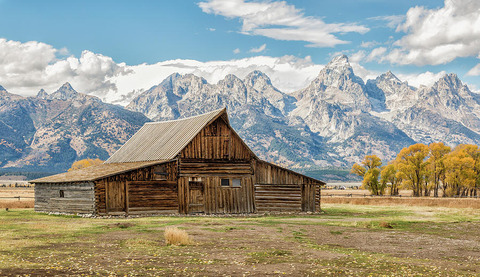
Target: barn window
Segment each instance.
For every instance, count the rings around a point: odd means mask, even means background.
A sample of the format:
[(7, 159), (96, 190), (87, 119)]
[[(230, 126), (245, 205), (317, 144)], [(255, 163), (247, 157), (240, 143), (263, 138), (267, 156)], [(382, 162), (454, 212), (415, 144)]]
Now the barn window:
[(64, 198), (64, 190), (60, 190), (59, 192), (59, 196), (60, 198)]
[(224, 187), (229, 187), (230, 185), (230, 179), (221, 179), (221, 186)]
[(232, 187), (241, 187), (241, 180), (239, 179), (232, 179)]
[(226, 179), (221, 179), (221, 186), (224, 187), (240, 188), (241, 186), (241, 179), (230, 179), (224, 178)]

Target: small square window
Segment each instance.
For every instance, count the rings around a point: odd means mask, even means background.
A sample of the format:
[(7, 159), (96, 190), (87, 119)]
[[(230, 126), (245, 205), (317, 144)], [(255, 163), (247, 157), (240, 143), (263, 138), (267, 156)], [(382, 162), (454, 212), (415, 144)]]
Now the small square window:
[(64, 190), (60, 190), (59, 192), (59, 196), (60, 198), (64, 198)]
[(221, 186), (224, 187), (229, 187), (230, 185), (230, 179), (221, 179)]
[(237, 188), (241, 187), (241, 180), (239, 179), (232, 179), (232, 187)]

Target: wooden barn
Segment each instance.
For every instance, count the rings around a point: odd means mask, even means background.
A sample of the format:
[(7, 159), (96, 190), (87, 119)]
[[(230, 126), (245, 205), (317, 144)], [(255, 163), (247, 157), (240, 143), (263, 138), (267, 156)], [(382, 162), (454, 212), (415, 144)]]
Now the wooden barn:
[(107, 215), (175, 213), (184, 214), (207, 213), (205, 214), (271, 212), (320, 212), (320, 187), (326, 183), (261, 160), (255, 155), (230, 126), (226, 108), (193, 117), (171, 121), (147, 123), (103, 164), (38, 179), (31, 181), (35, 186), (35, 210), (39, 212), (50, 212)]

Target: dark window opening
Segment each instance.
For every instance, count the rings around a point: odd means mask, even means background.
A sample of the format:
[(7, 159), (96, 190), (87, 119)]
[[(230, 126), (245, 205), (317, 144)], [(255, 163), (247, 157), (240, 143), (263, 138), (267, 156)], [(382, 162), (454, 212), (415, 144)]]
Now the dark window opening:
[(221, 186), (224, 187), (229, 187), (230, 185), (230, 179), (221, 179)]
[(64, 198), (64, 190), (60, 190), (59, 192), (59, 196), (60, 198)]

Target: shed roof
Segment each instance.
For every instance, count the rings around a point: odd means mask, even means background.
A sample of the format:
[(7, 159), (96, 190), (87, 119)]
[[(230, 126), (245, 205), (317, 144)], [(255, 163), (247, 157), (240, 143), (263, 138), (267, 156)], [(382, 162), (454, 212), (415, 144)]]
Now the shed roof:
[[(169, 160), (175, 158), (180, 152), (203, 128), (224, 114), (226, 115), (226, 108), (222, 108), (211, 112), (196, 116), (177, 120), (147, 123), (136, 133), (118, 150), (104, 163), (119, 163), (145, 161), (164, 160)], [(225, 118), (228, 122), (228, 117)]]
[(118, 174), (137, 169), (157, 164), (159, 164), (169, 161), (167, 160), (158, 160), (156, 161), (149, 161), (137, 162), (108, 164), (104, 163), (102, 164), (79, 169), (37, 179), (30, 181), (32, 183), (53, 183), (74, 182), (89, 181), (93, 181), (101, 179)]

